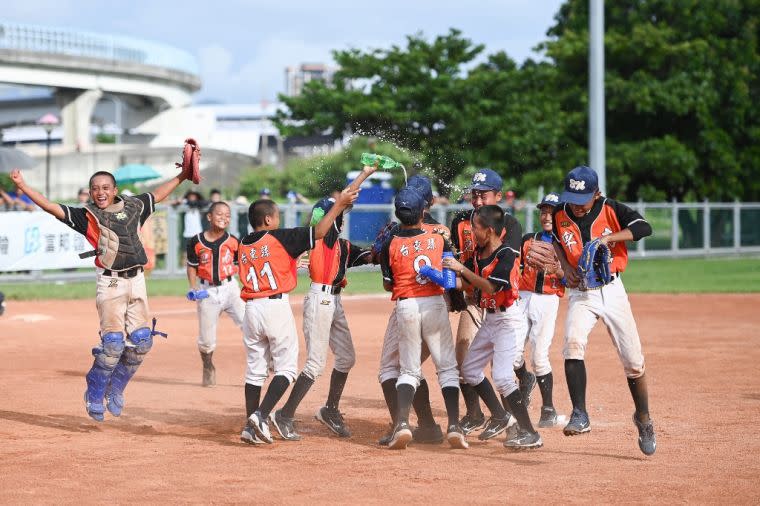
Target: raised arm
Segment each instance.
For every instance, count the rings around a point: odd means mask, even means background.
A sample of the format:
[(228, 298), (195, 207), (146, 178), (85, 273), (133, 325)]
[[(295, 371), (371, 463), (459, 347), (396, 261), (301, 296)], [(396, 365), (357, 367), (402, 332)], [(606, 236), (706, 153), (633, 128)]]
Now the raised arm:
[(377, 170), (377, 164), (374, 166), (364, 166), (361, 172), (351, 183), (348, 187), (349, 190), (354, 190), (358, 191), (362, 183), (372, 174)]
[(153, 194), (155, 203), (158, 203), (162, 201), (172, 193), (185, 179), (181, 174), (176, 176), (170, 180), (164, 183), (153, 191)]
[(12, 181), (38, 206), (43, 210), (60, 220), (65, 217), (65, 213), (59, 204), (50, 201), (43, 195), (29, 186), (25, 181), (20, 170), (14, 169), (10, 174)]
[(360, 192), (350, 186), (342, 191), (336, 202), (329, 211), (320, 221), (316, 226), (314, 230), (314, 239), (317, 240), (321, 239), (328, 233), (334, 222), (343, 211), (343, 210), (354, 202)]

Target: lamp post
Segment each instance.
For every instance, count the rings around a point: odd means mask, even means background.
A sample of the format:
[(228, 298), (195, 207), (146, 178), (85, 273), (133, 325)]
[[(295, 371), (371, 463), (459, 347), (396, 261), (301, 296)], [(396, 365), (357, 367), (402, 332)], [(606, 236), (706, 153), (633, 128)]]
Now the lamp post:
[(46, 146), (46, 165), (45, 184), (46, 196), (50, 198), (50, 155), (51, 135), (53, 128), (59, 124), (59, 120), (54, 114), (48, 113), (38, 120), (38, 122), (44, 129), (47, 135)]

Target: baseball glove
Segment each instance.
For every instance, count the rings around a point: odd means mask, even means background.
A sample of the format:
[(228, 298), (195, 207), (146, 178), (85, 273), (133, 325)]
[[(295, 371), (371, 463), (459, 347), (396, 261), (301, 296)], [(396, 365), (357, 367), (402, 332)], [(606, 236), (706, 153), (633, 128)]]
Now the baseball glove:
[(596, 289), (608, 284), (612, 279), (610, 271), (611, 254), (608, 245), (602, 244), (598, 238), (585, 244), (578, 263), (578, 272), (581, 278), (579, 289), (583, 290)]
[(194, 184), (198, 184), (200, 181), (200, 173), (199, 162), (201, 155), (201, 149), (197, 142), (192, 138), (186, 138), (182, 153), (182, 162), (174, 164), (183, 170), (180, 175), (184, 180), (191, 180)]
[(464, 294), (463, 290), (454, 289), (450, 289), (446, 291), (449, 301), (448, 307), (450, 312), (459, 312), (467, 310), (467, 303)]
[(556, 272), (560, 266), (559, 262), (552, 244), (542, 241), (532, 240), (524, 260), (527, 265), (537, 270), (549, 272)]
[(390, 238), (393, 232), (398, 228), (398, 224), (395, 222), (389, 222), (379, 231), (372, 245), (371, 250), (372, 257), (375, 259), (378, 259), (384, 245)]

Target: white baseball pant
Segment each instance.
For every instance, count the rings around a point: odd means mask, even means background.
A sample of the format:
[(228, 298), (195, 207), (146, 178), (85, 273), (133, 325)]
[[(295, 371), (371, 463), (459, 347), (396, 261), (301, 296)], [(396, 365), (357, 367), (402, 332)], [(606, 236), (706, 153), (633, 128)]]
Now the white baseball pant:
[(523, 307), (527, 325), (525, 338), (519, 341), (514, 369), (519, 369), (524, 363), (524, 346), (529, 341), (531, 346), (531, 364), (536, 376), (543, 376), (552, 372), (549, 356), (549, 351), (553, 338), (560, 298), (553, 294), (541, 294), (529, 291), (520, 291), (520, 305)]
[(283, 294), (281, 299), (273, 299), (265, 298), (249, 300), (245, 304), (245, 312), (243, 328), (244, 334), (243, 338), (247, 351), (247, 367), (244, 382), (257, 386), (262, 386), (267, 379), (270, 362), (274, 375), (284, 375), (292, 383), (297, 375), (297, 362), (299, 349), (297, 332), (293, 315), (287, 294)]
[(400, 374), (396, 385), (407, 384), (417, 388), (422, 377), (421, 368), (421, 356), (423, 340), (427, 346), (437, 371), (440, 388), (451, 387), (459, 388), (459, 381), (454, 344), (445, 299), (440, 295), (424, 297), (413, 297), (402, 300), (398, 299), (396, 305), (396, 316), (399, 340), (398, 339)]
[(626, 376), (633, 379), (644, 375), (645, 366), (640, 339), (627, 295), (621, 278), (618, 276), (609, 284), (597, 290), (580, 291), (575, 289), (568, 290), (569, 298), (569, 305), (565, 329), (565, 339), (563, 353), (565, 359), (583, 360), (588, 341), (588, 336), (599, 318), (604, 322), (624, 368)]
[(200, 352), (209, 353), (215, 351), (217, 339), (217, 324), (222, 312), (226, 312), (238, 327), (242, 327), (245, 310), (245, 305), (240, 296), (240, 288), (235, 279), (229, 281), (225, 280), (218, 286), (213, 286), (201, 280), (200, 287), (208, 292), (209, 296), (197, 302), (197, 309), (199, 328), (199, 334), (197, 342)]
[(110, 332), (124, 332), (126, 327), (127, 335), (131, 334), (134, 330), (150, 326), (148, 314), (149, 313), (145, 278), (142, 272), (131, 278), (123, 278), (115, 276), (105, 276), (103, 268), (97, 268), (96, 295), (96, 305), (100, 321), (100, 331), (104, 334)]
[(343, 373), (348, 373), (355, 363), (355, 351), (342, 304), (340, 294), (336, 295), (331, 294), (331, 286), (318, 283), (311, 283), (310, 289), (304, 298), (303, 315), (303, 330), (308, 353), (302, 373), (314, 380), (323, 373), (326, 364), (328, 344), (335, 357), (334, 368)]
[(495, 387), (504, 398), (518, 389), (513, 366), (518, 348), (518, 341), (524, 338), (526, 325), (523, 310), (517, 301), (503, 312), (487, 312), (481, 326), (471, 344), (466, 358), (462, 366), (462, 374), (465, 382), (474, 386), (480, 384), (485, 377), (484, 370), (492, 360), (492, 375)]
[[(399, 340), (399, 334), (396, 317), (396, 307), (394, 306), (387, 325), (382, 347), (381, 351), (380, 364), (378, 379), (380, 383), (384, 382), (391, 379), (397, 379), (400, 375)], [(420, 364), (424, 363), (430, 356), (430, 352), (426, 344), (423, 341), (421, 353)]]

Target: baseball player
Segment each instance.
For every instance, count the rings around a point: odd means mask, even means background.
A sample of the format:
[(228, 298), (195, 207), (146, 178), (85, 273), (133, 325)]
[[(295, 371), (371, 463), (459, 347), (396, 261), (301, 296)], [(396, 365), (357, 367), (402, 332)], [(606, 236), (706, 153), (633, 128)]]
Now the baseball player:
[(494, 383), (517, 421), (519, 429), (503, 443), (505, 447), (516, 450), (542, 447), (541, 437), (533, 427), (522, 395), (515, 380), (514, 365), (518, 351), (518, 341), (524, 339), (525, 325), (524, 314), (518, 303), (519, 263), (517, 254), (502, 241), (502, 231), (505, 212), (498, 205), (484, 205), (475, 210), (471, 233), (477, 245), (472, 257), (464, 265), (453, 258), (445, 258), (442, 266), (456, 271), (461, 284), (465, 283), (472, 286), (480, 307), (485, 310), (486, 315), (470, 346), (461, 368), (462, 378), (472, 386), (491, 411), (491, 419), (480, 439), (488, 439), (506, 430), (510, 417), (502, 405), (484, 374), (485, 367), (491, 362)]
[[(459, 254), (459, 260), (461, 264), (472, 258), (475, 248), (475, 243), (472, 231), (472, 222), (475, 211), (483, 205), (497, 205), (502, 199), (502, 178), (492, 169), (481, 169), (473, 175), (470, 188), (473, 210), (460, 212), (454, 217), (451, 227), (452, 246)], [(456, 336), (457, 361), (460, 367), (466, 355), (472, 340), (483, 320), (483, 310), (479, 306), (474, 294), (468, 293), (466, 311), (461, 311)], [(462, 391), (467, 411), (460, 423), (466, 434), (486, 425), (486, 419), (479, 406), (478, 393), (463, 381)], [(504, 214), (504, 227), (502, 233), (502, 240), (516, 255), (520, 254), (522, 228), (519, 222), (509, 214)], [(516, 371), (523, 396), (529, 404), (530, 394), (536, 383), (535, 376), (523, 367)]]
[[(331, 376), (327, 403), (317, 411), (316, 418), (340, 437), (350, 437), (350, 432), (338, 408), (339, 402), (350, 370), (355, 363), (355, 351), (343, 308), (340, 293), (347, 284), (345, 276), (347, 268), (366, 264), (370, 258), (370, 252), (338, 237), (343, 224), (342, 214), (337, 217), (334, 225), (323, 239), (317, 240), (309, 258), (310, 289), (304, 298), (303, 315), (303, 330), (308, 353), (308, 358), (292, 389), (289, 397), (283, 408), (270, 415), (270, 421), (284, 440), (300, 440), (301, 436), (294, 430), (293, 419), (300, 403), (325, 367), (328, 347), (333, 350), (335, 361)], [(323, 198), (312, 209), (311, 225), (315, 226), (336, 203), (333, 198)]]
[(414, 436), (408, 421), (415, 392), (420, 383), (422, 343), (426, 343), (437, 372), (448, 416), (448, 427), (446, 437), (452, 448), (467, 448), (468, 444), (458, 423), (459, 413), (459, 384), (454, 346), (448, 316), (448, 310), (443, 295), (443, 289), (418, 273), (423, 264), (441, 270), (443, 252), (451, 249), (448, 243), (440, 234), (426, 232), (421, 228), (425, 203), (423, 198), (415, 188), (405, 187), (395, 197), (396, 216), (400, 222), (399, 227), (385, 244), (380, 255), (384, 290), (392, 292), (392, 300), (396, 301), (396, 322), (398, 334), (400, 373), (397, 383), (397, 421), (393, 436), (388, 445), (390, 449), (404, 449)]
[[(279, 229), (280, 217), (278, 206), (270, 199), (260, 199), (249, 207), (249, 221), (254, 231), (242, 239), (239, 248), (239, 275), (243, 285), (241, 296), (245, 301), (244, 340), (247, 350), (247, 367), (245, 381), (246, 408), (248, 421), (241, 434), (241, 440), (248, 444), (273, 443), (268, 418), (273, 409), (297, 374), (298, 340), (294, 317), (288, 301), (288, 295), (297, 285), (296, 269), (298, 256), (314, 247), (316, 241), (323, 238), (333, 225), (335, 220), (358, 196), (358, 186), (346, 188), (326, 215), (315, 227), (298, 227), (290, 229)], [(259, 405), (261, 389), (268, 375), (268, 368), (270, 361), (274, 376), (263, 399)]]
[[(556, 242), (554, 247), (567, 281), (569, 305), (565, 329), (565, 339), (563, 353), (565, 360), (565, 373), (573, 408), (571, 417), (563, 432), (568, 436), (589, 432), (591, 428), (585, 402), (586, 382), (586, 371), (584, 359), (589, 334), (599, 318), (605, 323), (623, 366), (635, 407), (633, 421), (639, 433), (638, 444), (643, 454), (652, 455), (656, 448), (656, 438), (649, 412), (644, 359), (638, 332), (621, 276), (626, 267), (628, 257), (626, 241), (635, 241), (652, 234), (652, 228), (640, 214), (625, 205), (600, 195), (597, 173), (589, 167), (579, 166), (569, 172), (564, 181), (564, 190), (559, 199), (564, 203), (556, 209), (553, 216), (553, 228)], [(584, 244), (596, 239), (608, 246), (612, 255), (610, 268), (613, 278), (610, 283), (594, 290), (580, 290), (580, 277), (576, 270)], [(530, 264), (533, 250), (525, 258)]]
[(189, 239), (186, 252), (187, 260), (187, 274), (190, 290), (187, 295), (189, 300), (197, 302), (197, 308), (199, 328), (198, 346), (203, 365), (202, 386), (209, 387), (216, 385), (213, 357), (217, 339), (217, 323), (222, 312), (228, 313), (238, 327), (242, 326), (245, 306), (240, 296), (240, 290), (236, 277), (238, 270), (238, 239), (226, 231), (230, 221), (230, 207), (221, 200), (212, 204), (207, 213), (207, 219), (210, 225), (209, 229)]
[[(542, 398), (541, 416), (538, 424), (539, 428), (554, 427), (557, 422), (557, 414), (552, 400), (553, 378), (549, 355), (549, 350), (552, 342), (560, 299), (564, 294), (565, 288), (561, 281), (564, 275), (561, 269), (539, 270), (522, 261), (522, 272), (519, 282), (520, 303), (527, 320), (527, 333), (522, 341), (523, 347), (525, 342), (531, 342), (531, 362)], [(553, 233), (552, 218), (554, 210), (559, 204), (559, 195), (555, 193), (548, 193), (537, 206), (540, 212), (539, 218), (542, 228), (541, 232), (526, 234), (523, 238), (521, 258), (524, 260), (532, 240), (553, 243)], [(523, 353), (518, 354), (515, 365), (516, 369), (525, 368)]]
[[(390, 430), (377, 442), (382, 446), (387, 446), (393, 436), (396, 423), (397, 407), (397, 401), (396, 384), (400, 373), (398, 339), (398, 331), (396, 319), (396, 312), (395, 307), (389, 318), (383, 343), (378, 377), (391, 418)], [(420, 443), (437, 444), (443, 442), (444, 436), (440, 426), (436, 423), (432, 413), (429, 396), (429, 388), (425, 378), (421, 377), (413, 399), (413, 407), (418, 419), (418, 425), (413, 431), (413, 441)], [(423, 212), (423, 220), (421, 228), (427, 232), (440, 234), (446, 239), (450, 239), (450, 231), (446, 226), (439, 223), (433, 218), (429, 211), (433, 201), (433, 194), (431, 182), (427, 177), (420, 175), (414, 175), (408, 179), (407, 186), (417, 189), (425, 202), (425, 208)], [(421, 362), (423, 362), (431, 355), (423, 341)]]
[(89, 178), (90, 202), (83, 207), (74, 207), (50, 202), (45, 196), (28, 186), (19, 170), (13, 170), (10, 178), (42, 209), (83, 235), (94, 248), (97, 283), (96, 304), (100, 321), (100, 345), (92, 349), (95, 359), (92, 367), (86, 376), (87, 386), (84, 398), (87, 414), (96, 421), (103, 421), (106, 408), (114, 416), (120, 416), (124, 406), (124, 389), (152, 347), (153, 335), (160, 334), (150, 327), (148, 314), (148, 304), (143, 267), (148, 262), (139, 235), (139, 229), (154, 210), (155, 204), (164, 200), (187, 176), (184, 171), (151, 192), (134, 196), (119, 195), (115, 180), (110, 172), (98, 171)]

